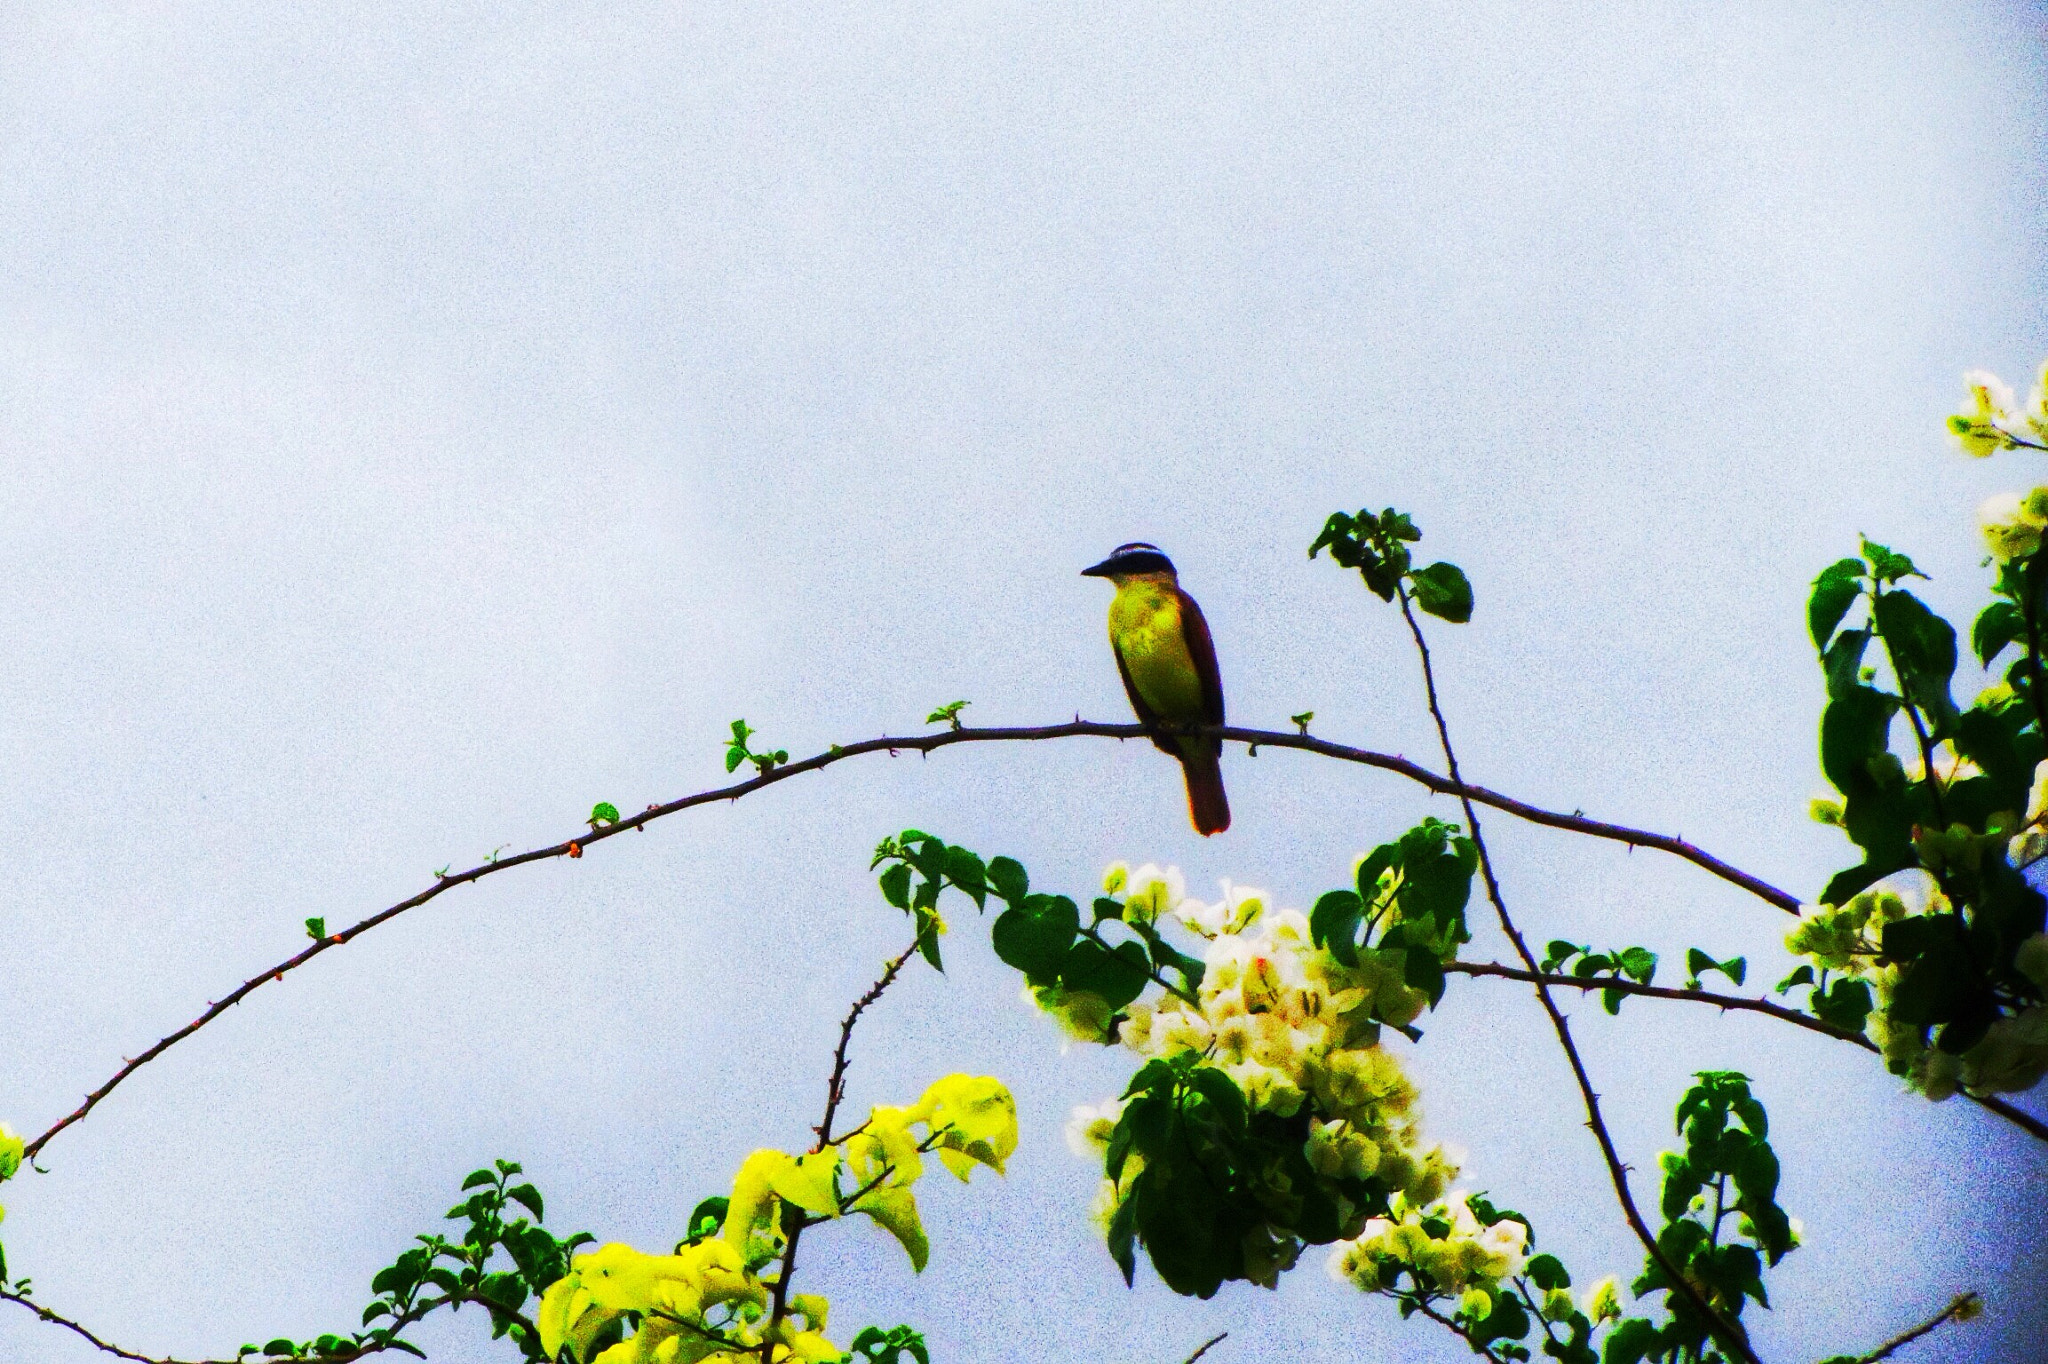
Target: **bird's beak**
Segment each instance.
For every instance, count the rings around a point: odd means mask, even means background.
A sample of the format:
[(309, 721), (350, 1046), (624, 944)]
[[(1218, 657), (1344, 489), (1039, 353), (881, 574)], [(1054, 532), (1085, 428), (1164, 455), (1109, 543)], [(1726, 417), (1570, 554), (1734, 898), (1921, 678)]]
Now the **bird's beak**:
[(1112, 560), (1106, 560), (1081, 571), (1081, 576), (1093, 576), (1107, 578), (1113, 576)]

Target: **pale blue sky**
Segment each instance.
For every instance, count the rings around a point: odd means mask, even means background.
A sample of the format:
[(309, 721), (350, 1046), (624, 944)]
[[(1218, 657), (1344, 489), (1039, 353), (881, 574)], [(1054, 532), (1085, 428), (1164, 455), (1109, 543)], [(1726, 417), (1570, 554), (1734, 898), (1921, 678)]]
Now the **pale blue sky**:
[[(10, 4), (0, 5), (0, 990), (0, 1118), (38, 1132), (136, 1050), (302, 942), (302, 918), (350, 922), (493, 850), (559, 839), (600, 798), (630, 809), (712, 784), (734, 715), (798, 754), (917, 722), (956, 696), (984, 723), (1125, 715), (1087, 564), (1124, 539), (1165, 545), (1214, 626), (1234, 719), (1270, 725), (1309, 707), (1327, 736), (1432, 758), (1411, 661), (1386, 609), (1304, 548), (1329, 510), (1398, 503), (1477, 584), (1475, 623), (1439, 632), (1447, 704), (1474, 777), (1534, 800), (1680, 833), (1806, 895), (1846, 858), (1838, 836), (1805, 821), (1818, 693), (1801, 613), (1805, 582), (1865, 530), (1915, 554), (1951, 614), (1982, 592), (1971, 508), (2037, 471), (1954, 456), (1940, 427), (1970, 366), (2024, 380), (2048, 349), (2048, 26), (2017, 4), (938, 6)], [(903, 929), (865, 873), (875, 839), (907, 824), (1025, 859), (1040, 882), (1079, 889), (1117, 856), (1268, 886), (1295, 905), (1341, 880), (1354, 853), (1447, 806), (1389, 778), (1279, 753), (1225, 759), (1236, 825), (1206, 843), (1189, 832), (1173, 768), (1147, 746), (1079, 742), (867, 762), (445, 897), (266, 991), (135, 1079), (4, 1193), (8, 1261), (47, 1301), (133, 1348), (190, 1355), (351, 1325), (372, 1272), (438, 1219), (462, 1173), (498, 1154), (526, 1161), (559, 1224), (659, 1248), (750, 1147), (805, 1141), (837, 1018)], [(1067, 1108), (1115, 1089), (1120, 1058), (1061, 1049), (964, 920), (944, 979), (913, 976), (858, 1042), (853, 1102), (898, 1101), (955, 1068), (1005, 1075), (1026, 1128), (1009, 1181), (929, 1198), (934, 1261), (921, 1280), (868, 1228), (824, 1238), (805, 1269), (844, 1338), (867, 1320), (924, 1326), (944, 1362), (1030, 1357), (1170, 1362), (1226, 1327), (1216, 1360), (1470, 1357), (1306, 1264), (1273, 1294), (1238, 1286), (1203, 1305), (1121, 1285), (1083, 1216), (1094, 1176), (1059, 1139)], [(1650, 1171), (1690, 1070), (1737, 1066), (1757, 1077), (1809, 1243), (1777, 1272), (1756, 1336), (1772, 1364), (1862, 1348), (1975, 1286), (1993, 1314), (1914, 1359), (2004, 1357), (2045, 1333), (2044, 1160), (1974, 1109), (1910, 1099), (1864, 1055), (1754, 1020), (1577, 1005), (1581, 1034), (1631, 1159)], [(1435, 1135), (1586, 1278), (1636, 1269), (1559, 1058), (1518, 989), (1460, 984), (1410, 1056)], [(1773, 980), (1783, 917), (1692, 869), (1492, 821), (1511, 900), (1531, 935), (1746, 953)], [(0, 1314), (0, 1355), (65, 1363), (92, 1353), (18, 1310)], [(504, 1359), (469, 1316), (419, 1333), (438, 1359)]]

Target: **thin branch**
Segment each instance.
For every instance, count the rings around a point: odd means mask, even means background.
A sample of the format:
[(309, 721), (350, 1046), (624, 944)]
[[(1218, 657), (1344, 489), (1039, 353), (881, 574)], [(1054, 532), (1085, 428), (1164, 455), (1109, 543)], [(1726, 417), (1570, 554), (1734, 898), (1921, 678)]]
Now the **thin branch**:
[[(1553, 1027), (1582, 1096), (1590, 1127), (1600, 1148), (1625, 1219), (1669, 1283), (1690, 1300), (1717, 1338), (1741, 1359), (1759, 1364), (1739, 1324), (1728, 1322), (1712, 1306), (1698, 1287), (1669, 1259), (1641, 1215), (1628, 1184), (1627, 1167), (1621, 1159), (1600, 1110), (1599, 1101), (1564, 1016), (1551, 995), (1547, 983), (1535, 981), (1535, 992)], [(1529, 972), (1541, 977), (1537, 961), (1506, 907), (1471, 797), (1462, 793), (1463, 784), (1453, 745), (1434, 682), (1433, 668), (1426, 640), (1414, 615), (1405, 584), (1396, 582), (1399, 605), (1420, 657), (1428, 706), (1438, 732), (1451, 781), (1461, 786), (1460, 800), (1475, 848), (1483, 881), (1501, 927)]]
[(123, 1348), (103, 1339), (79, 1323), (63, 1316), (24, 1295), (0, 1288), (0, 1300), (13, 1302), (27, 1308), (45, 1321), (67, 1329), (104, 1353), (140, 1364), (239, 1364), (239, 1361), (182, 1361), (166, 1357), (153, 1357)]
[(1527, 970), (1498, 963), (1471, 963), (1455, 961), (1444, 963), (1445, 972), (1478, 977), (1496, 977), (1552, 987), (1564, 987), (1587, 991), (1611, 989), (1623, 994), (1700, 1003), (1724, 1009), (1760, 1013), (1831, 1038), (1856, 1044), (1873, 1051), (1878, 1050), (1862, 1033), (1854, 1033), (1797, 1010), (1766, 999), (1644, 984), (1624, 978), (1580, 977)]
[[(882, 996), (917, 950), (918, 942), (915, 936), (910, 945), (887, 963), (881, 976), (853, 1004), (842, 1022), (828, 1082), (828, 1094), (821, 1121), (814, 1129), (818, 1140), (812, 1151), (819, 1151), (831, 1144), (831, 1127), (843, 1097), (845, 1077), (849, 1066), (848, 1048), (852, 1034), (863, 1012)], [(796, 1265), (797, 1250), (806, 1222), (800, 1219), (790, 1229), (783, 1251), (777, 1279), (772, 1290), (771, 1312), (768, 1323), (770, 1336), (786, 1315), (789, 1291)], [(761, 1360), (768, 1364), (773, 1339), (765, 1339), (761, 1346)]]
[[(338, 1354), (321, 1356), (322, 1361), (344, 1364), (401, 1347), (395, 1333), (446, 1305), (458, 1308), (467, 1302), (475, 1304), (525, 1330), (533, 1338), (538, 1339), (538, 1327), (520, 1311), (472, 1294), (454, 1293), (417, 1303), (381, 1328), (388, 1333), (385, 1342), (372, 1342)], [(44, 1321), (65, 1328), (108, 1355), (140, 1364), (246, 1364), (246, 1357), (240, 1356), (233, 1360), (182, 1360), (172, 1357), (149, 1356), (125, 1348), (101, 1338), (85, 1326), (46, 1307), (24, 1294), (0, 1288), (0, 1299), (28, 1308)]]
[[(1612, 989), (1624, 994), (1699, 1003), (1727, 1010), (1746, 1011), (1762, 1014), (1836, 1040), (1847, 1042), (1878, 1055), (1882, 1050), (1864, 1034), (1841, 1028), (1801, 1011), (1764, 999), (1644, 984), (1623, 978), (1566, 976), (1526, 970), (1497, 963), (1453, 962), (1444, 963), (1444, 971), (1476, 977), (1494, 977), (1586, 991)], [(2044, 1142), (2048, 1142), (2048, 1123), (1994, 1095), (1977, 1095), (1958, 1089), (1959, 1094)]]
[(1967, 1320), (1977, 1315), (1981, 1309), (1981, 1298), (1974, 1292), (1967, 1291), (1956, 1296), (1939, 1313), (1889, 1340), (1870, 1353), (1855, 1357), (1854, 1364), (1874, 1364), (1889, 1357), (1905, 1346), (1937, 1329), (1947, 1322)]
[(1453, 1317), (1442, 1313), (1433, 1308), (1427, 1299), (1419, 1293), (1405, 1295), (1397, 1292), (1390, 1295), (1400, 1302), (1412, 1303), (1415, 1309), (1427, 1318), (1440, 1324), (1463, 1340), (1473, 1352), (1496, 1364), (1500, 1364), (1500, 1356), (1487, 1344), (1474, 1340), (1470, 1331)]
[[(1154, 731), (1144, 725), (1078, 721), (1041, 727), (969, 728), (905, 737), (886, 736), (840, 747), (772, 769), (748, 780), (654, 805), (605, 827), (583, 831), (570, 839), (440, 876), (430, 887), (323, 939), (241, 984), (188, 1023), (129, 1059), (74, 1110), (26, 1145), (23, 1158), (33, 1160), (55, 1135), (77, 1122), (135, 1072), (216, 1019), (260, 987), (283, 978), (325, 952), (434, 899), (449, 890), (522, 865), (566, 856), (580, 858), (587, 847), (688, 808), (738, 798), (805, 773), (818, 771), (846, 759), (876, 753), (929, 752), (958, 744), (1032, 741), (1079, 737), (1126, 739), (1149, 737)], [(1332, 743), (1303, 734), (1218, 726), (1201, 732), (1250, 746), (1294, 749), (1393, 772), (1436, 792), (1496, 808), (1530, 822), (1638, 847), (1654, 848), (1678, 856), (1788, 912), (1798, 913), (1800, 900), (1680, 839), (1538, 807), (1481, 787), (1467, 787), (1401, 757)]]
[(888, 962), (882, 975), (852, 1006), (842, 1022), (828, 1085), (828, 1096), (822, 1120), (814, 1129), (818, 1139), (814, 1152), (832, 1144), (831, 1125), (844, 1095), (844, 1079), (849, 1066), (848, 1048), (853, 1031), (862, 1013), (880, 998), (918, 949), (918, 941), (914, 940), (904, 951)]
[(1195, 1364), (1213, 1347), (1228, 1338), (1228, 1331), (1219, 1333), (1205, 1342), (1190, 1355), (1184, 1364)]

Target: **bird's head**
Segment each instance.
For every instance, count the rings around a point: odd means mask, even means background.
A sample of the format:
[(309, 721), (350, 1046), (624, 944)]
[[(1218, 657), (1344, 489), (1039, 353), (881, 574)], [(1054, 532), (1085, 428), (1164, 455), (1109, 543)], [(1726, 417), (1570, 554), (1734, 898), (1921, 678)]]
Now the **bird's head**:
[(1152, 578), (1174, 581), (1176, 575), (1172, 562), (1155, 545), (1142, 542), (1133, 542), (1118, 546), (1105, 560), (1081, 571), (1082, 575), (1108, 578), (1118, 586), (1131, 579)]

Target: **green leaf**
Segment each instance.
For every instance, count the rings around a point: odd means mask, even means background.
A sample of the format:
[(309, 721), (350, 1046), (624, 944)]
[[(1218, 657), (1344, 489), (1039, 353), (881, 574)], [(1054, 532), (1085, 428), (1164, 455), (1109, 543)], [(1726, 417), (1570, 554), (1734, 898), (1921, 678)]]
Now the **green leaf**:
[(1821, 728), (1821, 760), (1824, 774), (1844, 795), (1852, 795), (1875, 784), (1869, 766), (1870, 759), (1887, 750), (1891, 720), (1898, 708), (1898, 698), (1859, 684), (1832, 698), (1823, 713)]
[(1996, 657), (2024, 634), (2024, 618), (2013, 602), (1999, 600), (1991, 603), (1977, 616), (1972, 633), (1972, 647), (1981, 665), (1988, 668)]
[(609, 802), (598, 802), (593, 807), (587, 822), (595, 826), (616, 824), (620, 818), (620, 813), (617, 807)]
[(1015, 905), (1024, 899), (1028, 891), (1028, 876), (1022, 865), (1015, 860), (1006, 856), (997, 856), (989, 861), (986, 868), (986, 877), (989, 887), (1006, 902)]
[(542, 1197), (532, 1184), (526, 1183), (506, 1189), (506, 1199), (520, 1203), (526, 1207), (537, 1220), (544, 1220), (543, 1203)]
[(1572, 1279), (1561, 1262), (1552, 1254), (1541, 1254), (1530, 1260), (1525, 1269), (1525, 1275), (1540, 1288), (1547, 1290), (1569, 1287)]
[(1310, 918), (1312, 942), (1327, 949), (1333, 957), (1347, 967), (1356, 967), (1358, 963), (1355, 938), (1362, 914), (1362, 903), (1359, 894), (1346, 890), (1333, 890), (1320, 896), (1313, 907)]
[(926, 724), (947, 723), (955, 730), (960, 730), (959, 712), (971, 702), (964, 700), (957, 700), (937, 707), (926, 718)]
[(713, 1196), (702, 1201), (694, 1208), (686, 1225), (688, 1240), (695, 1241), (718, 1233), (726, 1218), (729, 1207), (729, 1199), (724, 1196)]
[(1474, 607), (1473, 592), (1465, 574), (1456, 566), (1447, 562), (1435, 562), (1410, 574), (1417, 603), (1425, 612), (1454, 623), (1468, 623)]
[(1371, 906), (1377, 901), (1379, 895), (1378, 882), (1382, 873), (1399, 863), (1401, 852), (1398, 842), (1379, 845), (1361, 861), (1357, 869), (1355, 880), (1357, 893), (1364, 905)]
[(1842, 618), (1861, 593), (1864, 565), (1860, 559), (1847, 558), (1830, 565), (1815, 579), (1808, 605), (1809, 632), (1817, 649), (1824, 654)]
[(1936, 735), (1945, 735), (1952, 730), (1957, 716), (1949, 687), (1957, 660), (1955, 629), (1909, 592), (1894, 590), (1879, 594), (1872, 613), (1899, 673), (1903, 691), (1933, 719)]
[(1134, 1283), (1135, 1255), (1134, 1251), (1136, 1200), (1127, 1196), (1119, 1203), (1111, 1217), (1107, 1230), (1107, 1245), (1113, 1260), (1121, 1272), (1128, 1287)]
[(1150, 981), (1150, 963), (1143, 946), (1136, 942), (1123, 942), (1113, 950), (1106, 950), (1094, 941), (1084, 940), (1073, 944), (1060, 967), (1060, 979), (1063, 989), (1097, 995), (1106, 1000), (1112, 1009), (1120, 1008), (1136, 998)]
[(991, 937), (996, 955), (1005, 963), (1023, 972), (1035, 984), (1050, 984), (1058, 979), (1061, 967), (1079, 930), (1079, 910), (1069, 898), (1034, 894), (1013, 905), (994, 921)]
[(1190, 1078), (1191, 1085), (1215, 1109), (1226, 1131), (1241, 1141), (1245, 1137), (1248, 1112), (1246, 1100), (1227, 1074), (1211, 1066), (1197, 1066)]
[(1628, 1318), (1616, 1325), (1606, 1337), (1601, 1364), (1639, 1364), (1662, 1344), (1659, 1330), (1651, 1321), (1641, 1318)]
[(1801, 965), (1776, 985), (1774, 993), (1784, 993), (1790, 989), (1800, 985), (1813, 985), (1816, 979), (1812, 965)]
[(1425, 993), (1433, 1010), (1440, 1002), (1446, 990), (1446, 976), (1441, 962), (1433, 952), (1423, 948), (1412, 947), (1405, 950), (1403, 956), (1403, 981), (1407, 986)]
[(968, 849), (956, 846), (949, 848), (946, 856), (945, 875), (956, 887), (973, 899), (978, 909), (986, 909), (987, 877), (986, 869), (980, 857)]
[(495, 1185), (496, 1181), (496, 1174), (489, 1170), (479, 1169), (468, 1175), (460, 1186), (462, 1191), (467, 1191), (473, 1188)]
[(1894, 583), (1908, 576), (1915, 576), (1926, 579), (1927, 575), (1919, 571), (1908, 556), (1894, 552), (1865, 538), (1862, 543), (1863, 554), (1871, 566), (1872, 574), (1885, 584)]
[(327, 936), (324, 918), (320, 917), (309, 917), (303, 922), (308, 937), (318, 942)]
[(898, 862), (890, 865), (878, 878), (881, 890), (887, 902), (893, 906), (906, 911), (910, 908), (910, 890), (912, 875), (910, 867), (904, 863)]

